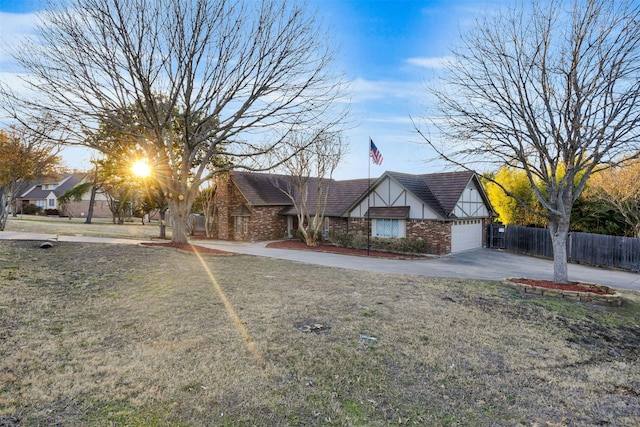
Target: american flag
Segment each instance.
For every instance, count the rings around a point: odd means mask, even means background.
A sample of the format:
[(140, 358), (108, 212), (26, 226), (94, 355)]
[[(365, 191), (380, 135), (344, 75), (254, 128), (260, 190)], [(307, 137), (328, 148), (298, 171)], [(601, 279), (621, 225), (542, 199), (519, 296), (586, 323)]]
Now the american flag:
[(383, 161), (383, 157), (370, 137), (370, 156), (372, 159), (374, 164), (379, 165), (381, 165)]

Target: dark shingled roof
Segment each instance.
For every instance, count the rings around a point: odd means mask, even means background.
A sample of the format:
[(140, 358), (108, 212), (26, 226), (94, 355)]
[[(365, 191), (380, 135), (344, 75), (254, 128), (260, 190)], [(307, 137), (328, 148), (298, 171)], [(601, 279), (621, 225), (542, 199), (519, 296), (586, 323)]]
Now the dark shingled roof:
[[(35, 182), (31, 188), (31, 190), (23, 194), (20, 198), (29, 199), (45, 199), (52, 191), (56, 197), (59, 197), (67, 191), (79, 184), (84, 178), (87, 175), (83, 173), (73, 173), (71, 174), (65, 174), (61, 176), (57, 180), (47, 179), (41, 181)], [(66, 180), (54, 190), (42, 190), (42, 184), (54, 184), (62, 181)]]
[(239, 190), (250, 204), (254, 206), (291, 205), (292, 203), (288, 197), (278, 186), (286, 188), (285, 176), (277, 175), (232, 171), (231, 177)]
[(476, 175), (471, 171), (458, 171), (452, 172), (415, 175), (395, 172), (390, 172), (384, 173), (401, 184), (436, 212), (446, 218), (451, 215), (462, 193), (469, 182)]
[[(444, 218), (450, 217), (462, 193), (475, 174), (470, 171), (459, 171), (454, 172), (414, 175), (396, 172), (386, 172), (377, 182), (387, 176), (396, 181)], [(231, 178), (251, 206), (281, 206), (285, 208), (279, 213), (287, 215), (296, 215), (296, 210), (291, 200), (280, 188), (286, 189), (291, 183), (291, 176), (232, 171)], [(323, 185), (328, 186), (329, 194), (326, 207), (325, 216), (344, 216), (353, 205), (366, 197), (369, 182), (368, 178), (342, 181), (330, 180), (325, 180)], [(392, 211), (376, 212), (376, 217), (385, 218), (407, 218), (406, 207), (399, 207)], [(316, 191), (311, 191), (308, 196), (307, 207), (312, 210), (316, 205)], [(310, 178), (310, 188), (315, 188), (315, 182), (317, 178)], [(376, 208), (372, 208), (372, 215)]]
[[(291, 200), (281, 189), (288, 189), (292, 178), (282, 175), (232, 171), (231, 176), (233, 181), (251, 206), (288, 206), (280, 213), (288, 215), (295, 215), (296, 211)], [(365, 179), (338, 181), (333, 180), (325, 180), (323, 184), (329, 193), (326, 206), (325, 215), (330, 216), (342, 216), (353, 201), (366, 191), (369, 181)], [(307, 208), (316, 208), (316, 191), (309, 191), (307, 202)], [(309, 188), (316, 188), (317, 178), (310, 178)], [(297, 199), (299, 194), (294, 194)]]

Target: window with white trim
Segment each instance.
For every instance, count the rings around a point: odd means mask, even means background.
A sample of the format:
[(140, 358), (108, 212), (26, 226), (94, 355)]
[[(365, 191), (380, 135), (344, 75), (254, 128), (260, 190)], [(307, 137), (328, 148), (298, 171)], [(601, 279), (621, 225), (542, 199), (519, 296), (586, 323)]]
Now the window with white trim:
[(372, 235), (375, 237), (386, 238), (401, 238), (405, 237), (405, 220), (395, 219), (373, 219)]

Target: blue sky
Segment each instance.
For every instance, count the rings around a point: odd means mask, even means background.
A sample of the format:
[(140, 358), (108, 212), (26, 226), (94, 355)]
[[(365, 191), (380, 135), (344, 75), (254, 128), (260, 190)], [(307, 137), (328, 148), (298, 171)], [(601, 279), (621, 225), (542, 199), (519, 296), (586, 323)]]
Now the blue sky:
[[(456, 43), (459, 34), (473, 24), (475, 18), (505, 3), (500, 0), (308, 0), (309, 6), (316, 9), (319, 16), (329, 28), (340, 49), (339, 65), (351, 81), (352, 125), (345, 135), (350, 144), (350, 153), (334, 175), (338, 179), (365, 178), (368, 173), (368, 138), (373, 139), (385, 159), (381, 166), (371, 165), (371, 176), (376, 177), (386, 170), (413, 173), (428, 173), (447, 169), (441, 161), (429, 161), (434, 155), (421, 143), (409, 117), (420, 118), (430, 101), (426, 87), (427, 83), (433, 81), (442, 61), (449, 54), (449, 47)], [(0, 36), (2, 44), (30, 25), (32, 18), (29, 14), (37, 10), (40, 0), (0, 0)], [(66, 149), (65, 158), (68, 167), (83, 168), (90, 157), (89, 153), (79, 149)], [(0, 51), (0, 73), (7, 73), (11, 64)]]

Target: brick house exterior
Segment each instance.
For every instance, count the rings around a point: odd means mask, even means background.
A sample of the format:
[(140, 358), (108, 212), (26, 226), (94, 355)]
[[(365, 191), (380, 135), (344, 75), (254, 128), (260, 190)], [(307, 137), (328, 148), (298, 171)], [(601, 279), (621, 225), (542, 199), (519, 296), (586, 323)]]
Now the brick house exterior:
[[(332, 233), (369, 233), (378, 238), (393, 237), (426, 240), (430, 253), (441, 255), (482, 246), (486, 239), (486, 227), (494, 213), (478, 177), (474, 173), (465, 171), (434, 174), (414, 175), (391, 172), (386, 172), (372, 184), (366, 179), (340, 181), (330, 180), (324, 182), (328, 195), (323, 226), (323, 234), (326, 238)], [(281, 189), (289, 178), (285, 176), (247, 172), (231, 171), (218, 185), (217, 207), (218, 219), (214, 237), (225, 240), (248, 241), (278, 240), (291, 237), (297, 226), (297, 212), (292, 201)], [(309, 191), (309, 206), (315, 206), (314, 191)], [(312, 188), (318, 183), (312, 179), (308, 187)]]

